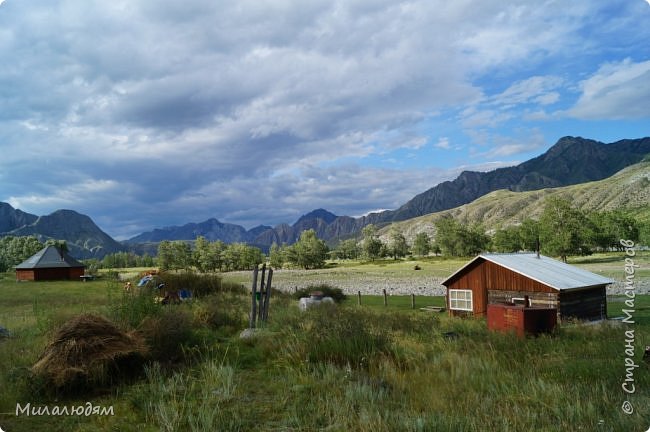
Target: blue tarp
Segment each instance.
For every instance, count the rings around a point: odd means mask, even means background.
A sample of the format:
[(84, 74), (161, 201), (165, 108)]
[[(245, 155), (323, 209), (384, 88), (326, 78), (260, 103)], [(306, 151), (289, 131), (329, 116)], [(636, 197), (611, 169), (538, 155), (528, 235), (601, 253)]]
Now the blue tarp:
[(154, 278), (150, 275), (146, 275), (148, 276), (143, 277), (139, 282), (137, 286), (141, 287), (142, 286), (146, 285), (149, 281), (153, 279)]

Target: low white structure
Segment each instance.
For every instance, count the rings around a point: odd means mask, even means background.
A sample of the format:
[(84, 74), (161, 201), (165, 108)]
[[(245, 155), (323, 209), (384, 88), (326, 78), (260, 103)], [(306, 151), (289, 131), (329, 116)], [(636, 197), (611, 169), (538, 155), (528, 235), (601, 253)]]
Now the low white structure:
[(299, 300), (299, 308), (301, 311), (305, 311), (310, 308), (325, 303), (330, 304), (334, 304), (334, 301), (332, 297), (325, 297), (319, 292), (313, 292), (310, 297), (304, 297)]

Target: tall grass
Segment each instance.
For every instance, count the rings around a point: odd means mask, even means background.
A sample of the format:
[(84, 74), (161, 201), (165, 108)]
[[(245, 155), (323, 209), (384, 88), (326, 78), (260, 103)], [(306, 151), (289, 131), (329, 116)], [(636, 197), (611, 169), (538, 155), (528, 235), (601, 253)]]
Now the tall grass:
[[(625, 326), (601, 325), (566, 325), (552, 335), (521, 339), (513, 335), (488, 332), (482, 319), (457, 319), (439, 314), (344, 303), (334, 308), (319, 308), (302, 314), (289, 296), (273, 295), (268, 323), (251, 339), (240, 340), (236, 335), (245, 326), (249, 297), (235, 292), (206, 294), (180, 306), (153, 306), (144, 299), (124, 297), (117, 286), (106, 310), (112, 310), (114, 320), (138, 326), (146, 319), (165, 317), (167, 325), (181, 319), (190, 333), (177, 337), (183, 357), (191, 356), (192, 362), (167, 363), (164, 356), (149, 364), (141, 381), (121, 385), (93, 402), (116, 406), (115, 418), (49, 419), (46, 425), (41, 419), (0, 416), (0, 426), (9, 430), (133, 430), (165, 430), (426, 431), (555, 431), (570, 430), (609, 431), (646, 430), (650, 422), (650, 377), (648, 365), (640, 359), (641, 348), (650, 345), (650, 297), (638, 296), (634, 330), (636, 338), (636, 394), (627, 396), (620, 390), (624, 372)], [(0, 342), (0, 407), (6, 412), (15, 408), (15, 400), (25, 401), (19, 382), (45, 338), (33, 320), (22, 324), (15, 338)], [(619, 407), (627, 397), (637, 409), (633, 415), (624, 415)], [(27, 311), (34, 306), (27, 300)]]

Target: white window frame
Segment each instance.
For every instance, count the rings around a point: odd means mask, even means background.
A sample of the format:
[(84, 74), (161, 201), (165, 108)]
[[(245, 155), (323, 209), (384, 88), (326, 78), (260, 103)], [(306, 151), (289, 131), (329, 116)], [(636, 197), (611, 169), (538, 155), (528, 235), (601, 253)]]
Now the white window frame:
[[(473, 294), (472, 290), (466, 289), (449, 289), (449, 306), (450, 310), (470, 311), (471, 313), (473, 310)], [(458, 298), (460, 294), (462, 294), (462, 298)]]
[(512, 297), (511, 299), (511, 303), (524, 305), (528, 307), (531, 307), (532, 303), (530, 298), (529, 297), (527, 305), (525, 297)]

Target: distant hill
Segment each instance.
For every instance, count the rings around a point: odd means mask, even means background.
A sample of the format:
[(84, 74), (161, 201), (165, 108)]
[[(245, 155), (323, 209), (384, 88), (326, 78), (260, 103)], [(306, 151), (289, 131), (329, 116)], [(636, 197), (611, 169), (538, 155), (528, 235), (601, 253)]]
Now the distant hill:
[(400, 221), (427, 214), (460, 206), (496, 190), (526, 191), (577, 184), (607, 178), (625, 167), (641, 161), (650, 151), (650, 138), (623, 140), (608, 144), (578, 137), (563, 137), (544, 154), (516, 166), (497, 169), (489, 172), (464, 171), (455, 180), (444, 182), (416, 196), (396, 210), (379, 213), (371, 217), (373, 223)]
[(497, 190), (522, 191), (538, 190), (588, 182), (609, 177), (625, 167), (641, 161), (650, 151), (650, 138), (623, 140), (608, 144), (579, 137), (563, 137), (544, 154), (516, 166), (497, 169), (489, 172), (464, 171), (455, 180), (443, 182), (416, 196), (397, 209), (374, 213), (358, 218), (336, 215), (324, 209), (318, 209), (301, 216), (293, 225), (281, 224), (274, 227), (261, 227), (248, 231), (238, 225), (222, 224), (214, 219), (200, 224), (188, 224), (181, 227), (169, 227), (152, 231), (133, 238), (128, 241), (131, 245), (142, 241), (155, 242), (162, 240), (194, 240), (198, 234), (210, 239), (220, 239), (226, 242), (241, 241), (267, 248), (273, 243), (294, 243), (305, 229), (314, 229), (319, 237), (331, 243), (338, 239), (357, 235), (363, 227), (371, 223), (379, 226), (461, 206)]
[(238, 225), (227, 223), (223, 223), (214, 218), (212, 218), (200, 223), (189, 223), (182, 226), (173, 226), (156, 229), (152, 231), (143, 233), (128, 240), (124, 243), (130, 244), (135, 243), (142, 243), (159, 242), (163, 240), (194, 240), (200, 235), (211, 241), (221, 240), (227, 243), (242, 242), (250, 242), (261, 233), (272, 228), (268, 226), (259, 226), (248, 231), (244, 228)]
[(358, 234), (363, 227), (371, 223), (379, 226), (461, 206), (497, 190), (526, 191), (577, 184), (607, 178), (625, 167), (641, 161), (650, 151), (650, 138), (623, 140), (609, 144), (578, 137), (564, 137), (542, 155), (513, 167), (506, 167), (487, 172), (464, 171), (455, 180), (444, 182), (416, 196), (397, 209), (375, 213), (359, 218), (344, 216), (332, 218), (332, 214), (322, 209), (316, 210), (301, 217), (293, 226), (283, 225), (274, 228), (272, 232), (266, 232), (256, 239), (259, 244), (284, 243), (293, 243), (298, 237), (303, 229), (314, 228), (320, 237), (329, 241)]
[[(494, 191), (470, 203), (451, 209), (426, 215), (395, 223), (409, 240), (413, 240), (418, 232), (426, 232), (435, 237), (434, 221), (445, 215), (450, 215), (459, 220), (471, 223), (481, 223), (489, 230), (517, 224), (527, 217), (536, 218), (541, 215), (546, 197), (555, 196), (568, 199), (577, 207), (586, 210), (604, 211), (618, 209), (626, 209), (642, 223), (650, 225), (650, 161), (646, 161), (625, 168), (607, 179), (557, 188), (550, 188), (534, 191), (517, 192), (506, 190)], [(388, 227), (379, 231), (381, 236), (388, 237)]]
[(123, 246), (104, 232), (87, 216), (72, 210), (58, 210), (47, 216), (36, 216), (17, 210), (5, 203), (0, 203), (0, 227), (11, 228), (0, 232), (0, 236), (28, 236), (33, 235), (43, 242), (50, 239), (66, 240), (71, 255), (78, 259), (95, 258), (101, 258), (106, 254), (126, 250)]
[[(293, 225), (283, 224), (273, 227), (263, 225), (247, 230), (239, 225), (224, 223), (212, 218), (202, 222), (155, 229), (119, 243), (102, 231), (89, 217), (70, 210), (59, 210), (47, 216), (37, 216), (15, 209), (9, 204), (0, 202), (0, 236), (13, 235), (35, 235), (41, 240), (53, 238), (67, 241), (72, 255), (80, 259), (93, 257), (102, 258), (105, 254), (128, 250), (139, 252), (155, 253), (161, 240), (194, 240), (200, 235), (212, 241), (243, 242), (266, 249), (273, 243), (294, 243), (305, 229), (314, 229), (320, 238), (332, 243), (339, 239), (357, 235), (366, 224), (373, 223), (381, 227), (394, 222), (405, 221), (409, 231), (415, 231), (418, 223), (426, 223), (419, 217), (442, 211), (448, 211), (468, 220), (481, 220), (489, 226), (516, 222), (521, 213), (535, 215), (541, 205), (538, 198), (550, 193), (560, 193), (558, 187), (597, 181), (611, 176), (626, 167), (640, 162), (650, 151), (650, 138), (623, 140), (608, 144), (578, 137), (564, 137), (542, 155), (518, 165), (486, 172), (465, 171), (454, 180), (441, 183), (414, 197), (396, 210), (373, 213), (363, 217), (338, 216), (324, 209), (318, 209), (301, 216)], [(592, 182), (585, 185), (590, 192), (582, 192), (581, 186), (571, 190), (571, 199), (581, 206), (601, 208), (606, 205), (630, 207), (631, 202), (646, 203), (638, 207), (639, 216), (644, 219), (649, 199), (645, 192), (647, 177), (642, 173), (648, 166), (640, 164), (618, 174), (614, 178), (622, 178), (623, 173), (637, 170), (638, 183), (608, 183), (609, 179), (594, 191)]]
[(0, 233), (8, 232), (33, 223), (38, 219), (38, 216), (23, 212), (23, 211), (15, 209), (10, 205), (0, 201)]

